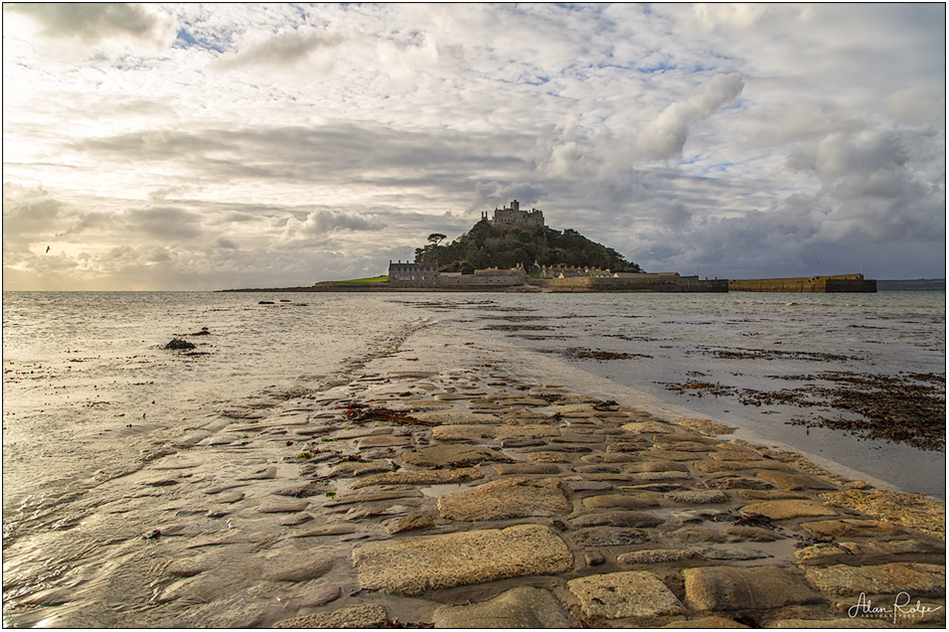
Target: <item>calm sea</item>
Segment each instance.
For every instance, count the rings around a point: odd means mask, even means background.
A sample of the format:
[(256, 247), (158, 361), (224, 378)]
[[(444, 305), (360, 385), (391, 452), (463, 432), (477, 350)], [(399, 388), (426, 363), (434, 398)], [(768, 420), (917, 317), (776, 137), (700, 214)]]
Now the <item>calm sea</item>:
[[(788, 388), (790, 376), (828, 371), (894, 376), (903, 373), (935, 373), (945, 378), (945, 293), (886, 293), (859, 295), (725, 294), (472, 294), (176, 293), (3, 292), (3, 494), (5, 603), (49, 586), (61, 572), (76, 586), (131, 579), (108, 571), (122, 559), (83, 534), (109, 531), (122, 514), (98, 517), (96, 507), (141, 493), (130, 475), (170, 453), (187, 459), (191, 437), (259, 410), (263, 416), (279, 402), (343, 387), (365, 372), (422, 369), (448, 372), (494, 362), (526, 383), (553, 385), (639, 407), (673, 420), (679, 416), (708, 416), (738, 427), (736, 438), (803, 451), (828, 469), (884, 487), (945, 497), (946, 454), (875, 441), (859, 441), (840, 432), (786, 424), (807, 411), (787, 406), (751, 406), (729, 396), (698, 398), (696, 390), (670, 390), (669, 385), (700, 382), (763, 390)], [(135, 605), (126, 613), (113, 610), (64, 612), (62, 621), (107, 626), (142, 624)], [(184, 337), (198, 345), (190, 354), (163, 349), (171, 339)], [(211, 454), (213, 443), (193, 458), (229, 459)], [(156, 517), (144, 516), (142, 525), (157, 524), (162, 507), (155, 505)]]

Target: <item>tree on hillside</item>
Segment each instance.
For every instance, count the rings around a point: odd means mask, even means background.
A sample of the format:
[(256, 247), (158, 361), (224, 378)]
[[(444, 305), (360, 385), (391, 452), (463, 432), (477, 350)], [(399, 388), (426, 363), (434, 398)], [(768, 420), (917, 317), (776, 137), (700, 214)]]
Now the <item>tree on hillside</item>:
[(643, 272), (639, 265), (628, 261), (613, 249), (588, 239), (574, 229), (566, 229), (562, 232), (545, 226), (539, 226), (526, 230), (516, 227), (501, 228), (495, 226), (486, 219), (481, 219), (465, 234), (445, 245), (440, 244), (447, 237), (439, 233), (432, 233), (428, 238), (429, 244), (416, 250), (415, 262), (420, 263), (436, 263), (441, 271), (448, 272), (464, 271), (489, 267), (510, 268), (522, 263), (527, 270), (536, 264), (554, 266), (558, 265), (608, 268), (613, 271)]

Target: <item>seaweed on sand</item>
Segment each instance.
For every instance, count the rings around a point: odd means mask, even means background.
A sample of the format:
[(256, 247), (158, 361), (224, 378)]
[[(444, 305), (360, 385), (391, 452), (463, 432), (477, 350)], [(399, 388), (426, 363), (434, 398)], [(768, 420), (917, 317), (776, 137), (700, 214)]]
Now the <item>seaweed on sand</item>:
[(383, 407), (374, 407), (358, 403), (352, 403), (348, 405), (344, 414), (346, 421), (353, 423), (358, 423), (366, 421), (376, 421), (380, 420), (406, 424), (436, 425), (435, 423), (415, 418), (402, 412)]
[(945, 375), (902, 372), (897, 375), (866, 374), (843, 371), (825, 371), (811, 375), (767, 376), (773, 379), (806, 382), (803, 386), (772, 391), (735, 387), (709, 382), (691, 382), (665, 385), (667, 389), (698, 396), (704, 395), (737, 397), (742, 404), (755, 407), (781, 405), (805, 408), (821, 407), (841, 411), (835, 416), (797, 417), (785, 423), (812, 428), (826, 428), (845, 432), (860, 439), (902, 443), (927, 451), (944, 451), (946, 438)]

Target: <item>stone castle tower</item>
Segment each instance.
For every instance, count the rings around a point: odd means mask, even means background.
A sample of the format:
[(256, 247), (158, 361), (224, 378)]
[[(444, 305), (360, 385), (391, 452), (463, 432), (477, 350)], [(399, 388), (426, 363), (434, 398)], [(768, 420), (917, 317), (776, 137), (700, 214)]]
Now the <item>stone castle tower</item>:
[[(520, 210), (519, 202), (515, 199), (512, 202), (510, 207), (506, 207), (502, 209), (495, 209), (492, 224), (499, 227), (511, 227), (528, 228), (545, 225), (543, 213), (540, 209), (532, 209), (529, 211)], [(487, 219), (487, 213), (482, 213), (482, 219)]]

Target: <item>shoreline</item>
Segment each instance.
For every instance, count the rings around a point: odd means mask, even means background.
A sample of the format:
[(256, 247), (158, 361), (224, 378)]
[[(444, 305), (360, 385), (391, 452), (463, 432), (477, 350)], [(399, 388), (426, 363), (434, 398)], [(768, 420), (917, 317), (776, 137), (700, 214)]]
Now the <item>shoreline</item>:
[[(239, 410), (175, 438), (140, 470), (94, 489), (98, 501), (77, 536), (107, 539), (102, 551), (114, 573), (84, 586), (68, 587), (69, 576), (21, 593), (6, 617), (16, 625), (192, 627), (384, 627), (422, 623), (445, 627), (568, 627), (580, 625), (619, 627), (778, 625), (829, 627), (868, 619), (852, 609), (870, 585), (872, 603), (891, 604), (902, 590), (927, 606), (907, 622), (940, 626), (945, 616), (945, 504), (921, 495), (871, 490), (866, 482), (848, 480), (790, 452), (756, 446), (722, 424), (674, 410), (610, 402), (610, 392), (582, 392), (563, 383), (543, 384), (497, 356), (497, 349), (468, 342), (458, 350), (422, 346), (370, 358), (341, 386)], [(95, 558), (77, 568), (98, 568)], [(15, 559), (19, 541), (5, 552)]]

